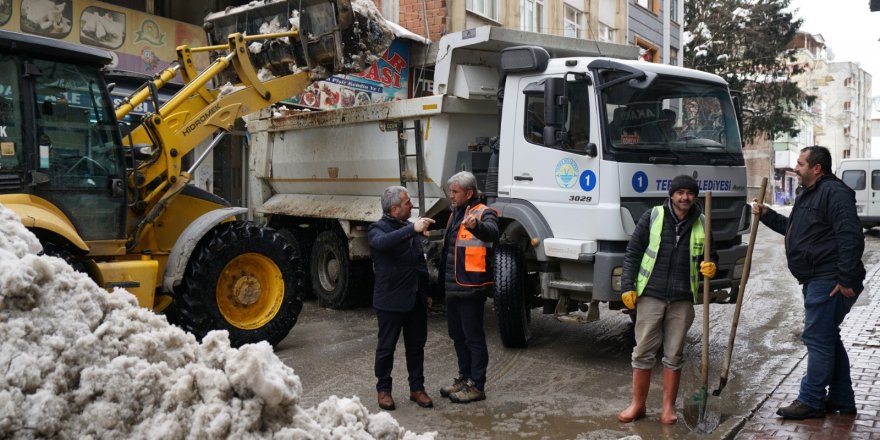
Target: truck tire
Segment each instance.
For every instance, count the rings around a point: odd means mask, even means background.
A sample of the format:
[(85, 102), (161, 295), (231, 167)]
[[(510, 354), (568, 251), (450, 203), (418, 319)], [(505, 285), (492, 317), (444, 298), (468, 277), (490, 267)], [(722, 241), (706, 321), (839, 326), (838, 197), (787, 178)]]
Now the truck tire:
[(526, 347), (530, 336), (529, 324), (531, 311), (526, 294), (526, 269), (522, 251), (514, 245), (500, 245), (496, 248), (495, 257), (495, 282), (493, 296), (494, 308), (499, 325), (500, 334), (502, 342), (507, 348), (517, 348)]
[(334, 230), (327, 230), (318, 234), (312, 247), (310, 262), (310, 274), (312, 282), (312, 289), (321, 306), (334, 309), (341, 309), (355, 307), (369, 304), (369, 293), (372, 288), (372, 269), (368, 261), (352, 261), (349, 256), (347, 239), (339, 232)]
[(218, 225), (204, 237), (194, 251), (185, 271), (183, 281), (175, 290), (174, 300), (166, 313), (170, 322), (192, 333), (200, 340), (211, 330), (228, 330), (232, 346), (266, 341), (275, 346), (284, 339), (296, 323), (302, 307), (300, 296), (302, 286), (299, 281), (302, 270), (296, 249), (274, 229), (258, 226), (250, 222), (236, 221)]
[(299, 256), (299, 263), (304, 269), (301, 273), (300, 281), (303, 287), (300, 296), (302, 300), (311, 300), (315, 299), (315, 294), (313, 293), (310, 272), (310, 260), (311, 252), (315, 239), (315, 235), (311, 228), (303, 228), (296, 227), (289, 229), (284, 229), (278, 228), (278, 230), (296, 249)]

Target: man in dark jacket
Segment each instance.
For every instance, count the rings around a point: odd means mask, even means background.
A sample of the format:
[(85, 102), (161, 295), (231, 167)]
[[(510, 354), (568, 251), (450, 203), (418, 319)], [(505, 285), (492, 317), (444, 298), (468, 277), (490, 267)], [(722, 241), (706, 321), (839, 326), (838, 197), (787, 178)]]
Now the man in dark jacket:
[[(699, 188), (695, 179), (687, 175), (679, 175), (672, 180), (669, 190), (670, 197), (663, 205), (654, 207), (642, 215), (629, 241), (624, 260), (621, 282), (623, 303), (630, 309), (639, 308), (635, 326), (636, 345), (632, 354), (633, 380), (633, 396), (631, 405), (618, 415), (619, 422), (628, 423), (645, 416), (646, 410), (645, 404), (650, 384), (651, 373), (659, 347), (663, 345), (663, 408), (660, 421), (665, 424), (677, 423), (675, 404), (680, 381), (685, 337), (694, 319), (694, 304), (697, 300), (697, 293), (700, 274), (708, 278), (714, 277), (716, 271), (715, 262), (702, 260), (706, 234), (702, 212), (695, 203)], [(715, 252), (712, 259), (717, 260)]]
[(429, 218), (420, 218), (413, 223), (409, 223), (412, 206), (407, 190), (400, 186), (391, 186), (384, 191), (381, 201), (383, 217), (369, 227), (368, 238), (375, 276), (373, 303), (377, 316), (379, 329), (374, 368), (377, 380), (378, 403), (381, 409), (392, 410), (396, 408), (392, 396), (392, 370), (396, 345), (402, 329), (403, 334), (410, 392), (410, 400), (422, 407), (433, 407), (433, 402), (425, 392), (423, 366), (425, 345), (427, 337), (427, 310), (431, 304), (431, 299), (428, 295), (428, 274), (419, 234), (427, 230), (434, 221)]
[(790, 405), (779, 409), (776, 414), (787, 419), (823, 418), (828, 411), (856, 415), (856, 410), (848, 357), (840, 336), (840, 325), (864, 288), (865, 269), (861, 260), (864, 249), (864, 234), (857, 214), (854, 191), (831, 173), (831, 154), (825, 147), (813, 146), (802, 149), (795, 168), (801, 187), (789, 217), (782, 216), (764, 205), (755, 203), (753, 213), (761, 212), (761, 222), (776, 232), (784, 235), (788, 268), (802, 286), (805, 310), (803, 339), (808, 351), (808, 361), (806, 373), (802, 379), (798, 398)]
[(491, 291), (494, 280), (493, 265), (494, 261), (493, 246), (499, 236), (499, 232), (496, 212), (482, 203), (475, 178), (472, 173), (464, 171), (451, 176), (447, 183), (448, 194), (452, 207), (452, 213), (446, 228), (441, 266), (444, 282), (448, 331), (456, 352), (458, 364), (458, 376), (450, 386), (441, 388), (441, 395), (456, 403), (467, 403), (486, 399), (484, 389), (488, 361), (488, 352), (483, 325), (484, 304)]

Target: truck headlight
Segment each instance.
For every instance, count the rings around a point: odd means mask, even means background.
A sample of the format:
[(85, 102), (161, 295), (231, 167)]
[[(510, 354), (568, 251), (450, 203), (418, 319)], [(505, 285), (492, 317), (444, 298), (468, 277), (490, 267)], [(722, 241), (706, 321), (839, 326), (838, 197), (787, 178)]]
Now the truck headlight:
[(732, 273), (732, 279), (738, 280), (742, 278), (745, 260), (745, 256), (737, 260), (734, 266)]
[(622, 267), (615, 267), (612, 272), (612, 290), (619, 292), (621, 291), (621, 287)]

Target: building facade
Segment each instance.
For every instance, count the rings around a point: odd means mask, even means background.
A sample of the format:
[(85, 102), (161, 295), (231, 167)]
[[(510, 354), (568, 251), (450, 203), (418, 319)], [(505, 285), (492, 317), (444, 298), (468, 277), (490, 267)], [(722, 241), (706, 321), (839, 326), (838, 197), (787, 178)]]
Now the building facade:
[[(797, 50), (793, 64), (801, 67), (804, 72), (792, 78), (801, 90), (816, 97), (812, 105), (803, 107), (797, 111), (798, 136), (781, 135), (772, 141), (772, 154), (764, 154), (767, 142), (757, 142), (747, 147), (747, 166), (749, 170), (749, 186), (757, 185), (761, 178), (769, 175), (774, 188), (775, 203), (788, 203), (794, 200), (797, 181), (794, 169), (801, 149), (807, 146), (820, 145), (829, 148), (832, 156), (832, 168), (836, 170), (841, 160), (848, 158), (871, 157), (871, 75), (854, 63), (829, 61), (828, 50), (822, 35), (799, 32), (789, 47)], [(771, 166), (767, 166), (763, 161), (768, 159)]]

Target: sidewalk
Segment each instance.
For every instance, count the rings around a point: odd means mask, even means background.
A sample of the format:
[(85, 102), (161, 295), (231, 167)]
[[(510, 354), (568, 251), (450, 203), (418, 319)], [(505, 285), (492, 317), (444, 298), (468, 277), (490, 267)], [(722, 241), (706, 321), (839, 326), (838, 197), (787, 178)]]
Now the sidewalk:
[(842, 338), (847, 347), (858, 412), (858, 416), (830, 415), (824, 419), (813, 419), (801, 421), (780, 419), (775, 413), (779, 407), (787, 405), (797, 397), (801, 378), (806, 368), (806, 349), (800, 360), (795, 360), (793, 369), (749, 418), (731, 427), (724, 438), (741, 440), (762, 439), (880, 439), (880, 265), (874, 265), (867, 276), (865, 292), (845, 320), (841, 330)]

